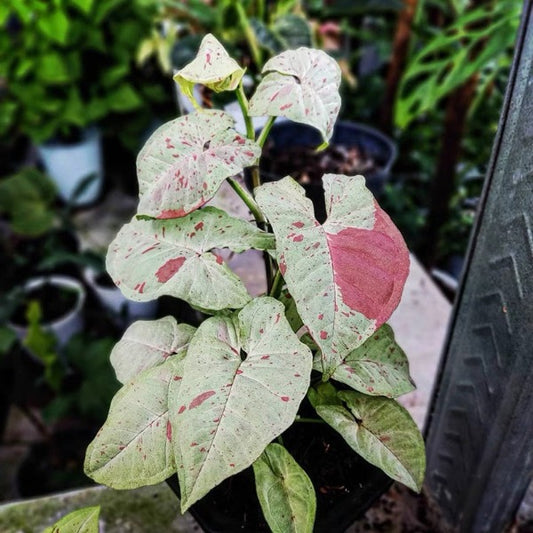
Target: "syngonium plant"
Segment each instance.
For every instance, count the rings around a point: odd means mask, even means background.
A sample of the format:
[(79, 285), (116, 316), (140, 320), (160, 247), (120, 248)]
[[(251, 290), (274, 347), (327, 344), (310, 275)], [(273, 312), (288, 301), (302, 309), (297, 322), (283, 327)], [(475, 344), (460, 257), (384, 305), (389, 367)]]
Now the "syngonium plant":
[[(107, 421), (87, 450), (85, 470), (94, 480), (118, 489), (130, 489), (178, 476), (183, 512), (225, 479), (253, 465), (259, 502), (270, 528), (275, 532), (312, 531), (316, 508), (315, 491), (308, 476), (281, 443), (284, 430), (302, 420), (298, 410), (306, 395), (321, 420), (339, 432), (356, 453), (408, 487), (420, 491), (425, 467), (424, 444), (415, 423), (395, 398), (413, 389), (407, 359), (386, 322), (398, 304), (409, 269), (409, 254), (401, 235), (366, 187), (363, 176), (324, 175), (323, 182), (328, 218), (322, 225), (315, 219), (312, 203), (292, 177), (261, 185), (258, 164), (263, 145), (276, 116), (317, 127), (327, 145), (340, 107), (340, 70), (335, 61), (322, 51), (304, 48), (284, 52), (265, 63), (262, 81), (248, 102), (240, 83), (244, 72), (211, 34), (203, 41), (195, 60), (174, 76), (180, 85), (204, 84), (216, 90), (236, 90), (247, 127), (246, 137), (233, 129), (233, 119), (222, 111), (201, 109), (163, 125), (151, 136), (137, 158), (140, 195), (138, 214), (122, 228), (108, 249), (107, 270), (126, 297), (142, 302), (167, 295), (182, 299), (209, 316), (196, 328), (170, 317), (133, 323), (112, 351), (111, 361), (123, 386), (112, 400)], [(249, 249), (264, 250), (269, 293), (253, 298), (217, 252), (224, 247), (238, 253)], [(228, 181), (255, 217), (255, 224), (204, 204), (214, 197), (223, 182)], [(249, 166), (255, 186), (251, 195), (235, 177)], [(269, 116), (266, 126), (256, 138), (250, 116)]]

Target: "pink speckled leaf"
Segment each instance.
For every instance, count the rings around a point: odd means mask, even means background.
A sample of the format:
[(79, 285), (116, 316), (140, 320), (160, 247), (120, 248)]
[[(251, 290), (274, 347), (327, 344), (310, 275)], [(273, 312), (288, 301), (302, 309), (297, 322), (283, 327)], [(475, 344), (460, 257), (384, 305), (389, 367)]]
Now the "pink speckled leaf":
[(369, 396), (353, 391), (340, 391), (337, 396), (346, 405), (319, 404), (315, 406), (317, 413), (344, 438), (348, 445), (366, 460), (381, 469), (390, 477), (419, 492), (422, 486), (425, 470), (425, 458), (424, 441), (415, 423), (407, 411), (393, 399)]
[[(371, 395), (391, 397), (396, 397), (411, 391), (415, 388), (409, 374), (409, 366), (407, 358), (400, 346), (395, 342), (393, 330), (388, 324), (384, 324), (369, 338), (364, 343), (349, 354), (333, 373), (332, 378), (348, 385), (358, 391)], [(316, 370), (322, 370), (322, 361), (318, 356), (315, 364)]]
[(162, 295), (168, 295), (180, 298), (195, 306), (208, 310), (218, 310), (226, 308), (242, 308), (251, 298), (240, 279), (230, 270), (221, 257), (209, 252), (215, 248), (229, 248), (237, 253), (252, 248), (264, 250), (274, 248), (275, 244), (273, 235), (262, 231), (246, 221), (229, 216), (223, 211), (213, 207), (206, 207), (185, 217), (169, 220), (138, 220), (134, 218), (122, 228), (108, 249), (106, 267), (111, 277), (127, 298), (138, 301), (152, 300)]
[(331, 138), (335, 121), (339, 111), (341, 102), (339, 91), (341, 71), (336, 61), (323, 51), (301, 47), (296, 50), (288, 50), (268, 60), (262, 71), (265, 75), (250, 101), (249, 110), (250, 116), (283, 116), (294, 121), (313, 126), (320, 131), (325, 142)]
[(115, 371), (118, 380), (122, 383), (129, 381), (141, 372), (155, 366), (162, 364), (172, 355), (185, 353), (189, 343), (196, 329), (188, 324), (178, 324), (173, 316), (167, 316), (157, 320), (147, 321), (137, 321), (130, 325), (123, 335), (121, 339), (114, 347), (110, 356), (110, 361)]
[(170, 385), (174, 388), (179, 387), (183, 373), (184, 359), (179, 356), (173, 356), (161, 365), (149, 369), (139, 374), (117, 392), (111, 404), (107, 420), (87, 449), (85, 461), (85, 473), (96, 481), (116, 489), (130, 489), (162, 482), (176, 471), (172, 442), (172, 428), (169, 421), (168, 395)]
[(216, 92), (235, 90), (237, 87), (245, 71), (239, 65), (227, 52), (220, 42), (211, 34), (207, 34), (202, 40), (197, 56), (194, 60), (176, 73), (174, 79), (178, 84), (184, 93), (196, 107), (198, 105), (192, 94), (193, 88), (195, 84), (201, 84), (206, 86)]
[(304, 191), (291, 177), (256, 188), (256, 200), (271, 222), (276, 238), (280, 268), (301, 317), (322, 353), (322, 369), (328, 378), (354, 349), (361, 345), (378, 328), (387, 320), (398, 304), (409, 269), (409, 253), (399, 232), (365, 186), (363, 176), (346, 176), (327, 174), (323, 178), (328, 219), (322, 226), (315, 220), (312, 204), (304, 195)]
[(243, 137), (233, 129), (234, 121), (231, 116), (221, 111), (209, 110), (202, 110), (171, 121), (158, 128), (147, 141), (137, 158), (137, 167), (140, 196), (138, 213), (162, 219), (181, 217), (200, 207), (213, 197), (224, 180), (242, 171), (244, 167), (252, 165), (260, 155), (261, 150), (257, 144)]
[(200, 326), (189, 347), (178, 403), (174, 404), (170, 417), (173, 429), (178, 437), (175, 441), (175, 454), (182, 497), (182, 511), (186, 509), (220, 482), (250, 466), (261, 454), (267, 445), (293, 422), (298, 408), (308, 389), (312, 364), (312, 355), (309, 349), (301, 343), (291, 329), (283, 313), (283, 305), (271, 297), (256, 298), (233, 317), (211, 317)]

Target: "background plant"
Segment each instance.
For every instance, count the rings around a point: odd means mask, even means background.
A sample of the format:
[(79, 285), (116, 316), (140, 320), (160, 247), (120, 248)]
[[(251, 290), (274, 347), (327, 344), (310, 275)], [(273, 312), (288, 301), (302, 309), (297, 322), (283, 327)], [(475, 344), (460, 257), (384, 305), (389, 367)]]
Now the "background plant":
[[(175, 76), (185, 88), (197, 82), (218, 91), (236, 91), (247, 128), (246, 138), (232, 129), (233, 120), (223, 112), (201, 109), (165, 124), (152, 135), (138, 156), (139, 213), (123, 227), (109, 248), (106, 268), (126, 297), (143, 302), (164, 294), (180, 298), (210, 315), (198, 328), (178, 323), (172, 316), (132, 324), (110, 356), (122, 388), (113, 399), (107, 421), (87, 451), (85, 470), (94, 480), (122, 489), (156, 483), (178, 473), (183, 512), (225, 479), (253, 464), (258, 496), (265, 518), (273, 531), (312, 530), (316, 506), (312, 482), (282, 443), (282, 432), (302, 419), (297, 409), (306, 396), (321, 419), (335, 429), (357, 453), (396, 479), (419, 491), (425, 463), (422, 439), (412, 419), (394, 398), (413, 389), (406, 358), (386, 321), (399, 301), (409, 266), (408, 252), (398, 231), (365, 187), (363, 177), (327, 175), (323, 178), (329, 216), (323, 226), (315, 220), (312, 205), (292, 177), (261, 186), (258, 161), (269, 130), (277, 115), (316, 127), (327, 145), (340, 107), (340, 67), (323, 52), (306, 48), (285, 52), (266, 62), (258, 89), (248, 103), (242, 88), (243, 70), (210, 34), (202, 42), (196, 58)], [(252, 248), (264, 251), (269, 295), (253, 298), (215, 250), (224, 248), (239, 252)], [(226, 179), (249, 208), (256, 225), (212, 207), (203, 207)], [(255, 187), (253, 196), (233, 177), (249, 166)], [(251, 116), (269, 116), (266, 126), (257, 137), (251, 125)], [(301, 342), (297, 333), (310, 335), (307, 345)], [(266, 490), (275, 483), (276, 492)]]

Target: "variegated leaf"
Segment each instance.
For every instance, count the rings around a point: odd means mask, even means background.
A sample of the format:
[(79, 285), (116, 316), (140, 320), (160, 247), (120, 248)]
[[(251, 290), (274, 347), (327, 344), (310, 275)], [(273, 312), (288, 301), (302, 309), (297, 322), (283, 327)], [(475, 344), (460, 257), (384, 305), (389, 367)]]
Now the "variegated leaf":
[(229, 248), (237, 252), (252, 248), (264, 250), (275, 247), (273, 235), (265, 233), (246, 221), (229, 216), (223, 211), (210, 206), (184, 217), (170, 220), (139, 220), (135, 218), (123, 227), (109, 247), (106, 264), (109, 274), (126, 297), (138, 301), (148, 301), (163, 295), (175, 296), (203, 309), (212, 310), (242, 307), (251, 299), (240, 279), (230, 270), (221, 257), (209, 252), (215, 248)]
[(184, 359), (174, 355), (161, 365), (149, 369), (139, 374), (117, 392), (111, 404), (107, 420), (87, 449), (85, 463), (85, 473), (96, 481), (116, 489), (130, 489), (162, 482), (176, 471), (172, 442), (172, 429), (168, 414), (168, 404), (169, 386), (178, 387), (183, 374)]
[(53, 525), (43, 531), (43, 533), (99, 533), (99, 520), (100, 506), (92, 506), (72, 511), (63, 517)]
[(261, 149), (256, 143), (243, 137), (233, 129), (234, 120), (225, 112), (213, 110), (202, 110), (171, 121), (158, 128), (147, 141), (137, 158), (137, 168), (140, 196), (138, 213), (158, 218), (174, 218), (183, 216), (202, 206), (213, 197), (224, 180), (242, 171), (244, 167), (252, 165), (261, 154)]
[[(396, 397), (411, 391), (415, 388), (409, 374), (409, 365), (407, 357), (399, 345), (395, 342), (393, 330), (388, 324), (384, 324), (362, 345), (350, 353), (334, 371), (332, 378), (347, 385), (360, 392), (371, 395), (391, 397)], [(314, 366), (316, 370), (322, 370), (322, 362), (319, 355)]]
[(109, 357), (118, 379), (122, 384), (128, 382), (141, 372), (165, 362), (169, 356), (176, 354), (183, 355), (186, 351), (189, 343), (196, 329), (188, 324), (178, 324), (173, 316), (167, 316), (160, 319), (151, 321), (138, 321), (130, 325), (123, 335), (121, 339), (114, 347)]
[(253, 464), (257, 494), (265, 518), (270, 528), (273, 533), (312, 533), (316, 509), (316, 497), (313, 485), (308, 476), (284, 447), (276, 443), (271, 443)]
[(315, 127), (320, 131), (326, 142), (331, 138), (335, 121), (339, 111), (341, 102), (339, 91), (341, 72), (337, 62), (323, 51), (301, 47), (296, 50), (285, 51), (267, 61), (262, 71), (265, 75), (250, 101), (249, 112), (251, 116), (283, 116), (292, 120)]
[(328, 378), (353, 350), (359, 346), (388, 319), (398, 304), (409, 269), (409, 254), (402, 237), (387, 215), (378, 205), (366, 187), (362, 176), (346, 176), (327, 174), (323, 178), (328, 219), (322, 226), (315, 220), (311, 201), (305, 197), (303, 189), (291, 177), (256, 188), (256, 199), (272, 225), (277, 242), (279, 266), (302, 319), (322, 353), (322, 369)]
[(244, 69), (230, 56), (220, 42), (211, 34), (207, 34), (202, 40), (198, 53), (194, 60), (176, 73), (174, 79), (178, 84), (183, 92), (191, 101), (196, 106), (198, 105), (193, 96), (192, 91), (195, 84), (201, 84), (206, 86), (216, 92), (235, 90), (237, 87), (244, 73)]
[(284, 316), (282, 303), (268, 297), (261, 297), (254, 300), (233, 317), (211, 317), (200, 326), (189, 347), (178, 403), (171, 408), (171, 422), (177, 436), (175, 452), (182, 495), (182, 511), (186, 509), (220, 482), (250, 466), (259, 456), (268, 444), (293, 422), (299, 405), (307, 392), (312, 364), (312, 354), (306, 346), (299, 342)]
[(338, 393), (338, 397), (345, 403), (347, 407), (336, 405), (316, 405), (317, 413), (331, 426), (340, 433), (349, 445), (353, 449), (367, 461), (383, 470), (388, 476), (404, 484), (415, 491), (421, 491), (425, 469), (425, 455), (423, 439), (415, 423), (405, 409), (392, 399), (381, 397), (372, 397), (353, 391), (343, 391)]

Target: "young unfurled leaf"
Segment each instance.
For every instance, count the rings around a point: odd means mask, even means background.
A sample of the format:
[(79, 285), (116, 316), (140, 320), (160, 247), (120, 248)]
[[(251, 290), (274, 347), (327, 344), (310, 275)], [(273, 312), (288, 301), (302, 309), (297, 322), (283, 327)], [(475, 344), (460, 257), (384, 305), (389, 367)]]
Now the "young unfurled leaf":
[(332, 137), (334, 124), (340, 108), (341, 99), (338, 91), (341, 79), (341, 72), (337, 62), (323, 51), (301, 47), (296, 50), (288, 50), (268, 60), (262, 71), (265, 75), (250, 101), (249, 112), (251, 116), (284, 116), (294, 121), (313, 126), (321, 132), (325, 142)]
[(304, 470), (297, 463), (284, 447), (276, 443), (271, 443), (253, 464), (257, 494), (263, 513), (268, 524), (273, 533), (312, 533), (316, 508), (316, 495), (311, 481)]
[(123, 227), (109, 247), (106, 263), (107, 271), (126, 297), (138, 301), (152, 300), (162, 295), (175, 296), (203, 309), (215, 310), (243, 307), (251, 298), (241, 281), (227, 266), (222, 259), (209, 251), (215, 248), (229, 248), (237, 252), (252, 248), (264, 250), (273, 248), (275, 244), (273, 235), (265, 233), (246, 221), (232, 217), (217, 208), (207, 207), (186, 217), (170, 220), (140, 220), (134, 219)]
[[(362, 345), (351, 352), (335, 370), (331, 378), (348, 385), (354, 389), (365, 394), (392, 397), (396, 397), (411, 391), (415, 388), (409, 374), (409, 367), (407, 357), (399, 345), (395, 342), (393, 330), (388, 324), (384, 324)], [(322, 369), (322, 363), (319, 358), (316, 367), (317, 371)]]
[(119, 381), (124, 384), (132, 379), (139, 373), (152, 367), (163, 363), (171, 356), (175, 354), (182, 355), (186, 352), (189, 343), (196, 329), (188, 324), (178, 324), (173, 316), (167, 316), (160, 319), (151, 321), (138, 321), (130, 325), (123, 335), (121, 339), (114, 347), (110, 356), (110, 360)]
[(363, 344), (389, 317), (398, 304), (409, 269), (408, 251), (401, 235), (384, 211), (380, 208), (365, 185), (363, 176), (345, 176), (328, 174), (323, 177), (328, 220), (322, 226), (315, 220), (312, 203), (304, 196), (304, 190), (290, 177), (264, 185), (256, 190), (256, 199), (272, 225), (275, 234), (280, 268), (301, 317), (322, 353), (322, 371), (329, 377), (354, 349)]
[(94, 480), (116, 489), (129, 489), (161, 482), (177, 471), (172, 446), (173, 435), (168, 413), (169, 387), (178, 388), (183, 376), (184, 359), (174, 355), (161, 365), (149, 369), (139, 374), (117, 392), (111, 404), (107, 420), (87, 449), (85, 463), (85, 473)]
[(421, 491), (425, 469), (425, 459), (424, 442), (416, 425), (407, 411), (394, 400), (382, 397), (372, 397), (353, 391), (338, 392), (338, 396), (347, 406), (324, 404), (315, 405), (316, 411), (328, 424), (341, 434), (348, 444), (352, 448), (367, 461), (383, 470), (387, 475), (416, 491)]
[(299, 405), (306, 393), (309, 384), (312, 361), (311, 351), (297, 339), (284, 316), (282, 304), (268, 296), (254, 300), (233, 317), (213, 317), (206, 320), (198, 329), (190, 344), (179, 394), (179, 404), (173, 403), (171, 410), (171, 422), (176, 434), (175, 453), (182, 494), (182, 511), (186, 509), (220, 482), (250, 466), (259, 456), (268, 444), (293, 422)]
[(196, 58), (190, 63), (175, 74), (174, 79), (178, 84), (183, 92), (197, 108), (198, 106), (192, 92), (195, 84), (201, 84), (206, 86), (216, 92), (235, 90), (245, 72), (233, 58), (231, 58), (220, 42), (211, 34), (207, 34), (202, 41)]
[(256, 143), (243, 137), (233, 129), (234, 121), (231, 116), (221, 111), (204, 110), (178, 118), (163, 125), (154, 132), (138, 155), (137, 164), (140, 198), (138, 213), (156, 218), (174, 218), (183, 216), (202, 206), (213, 197), (224, 180), (242, 171), (244, 167), (252, 165), (261, 154), (261, 149)]
[(46, 529), (43, 533), (99, 533), (99, 525), (98, 521), (100, 510), (100, 506), (93, 506), (73, 511), (62, 518), (52, 526)]

